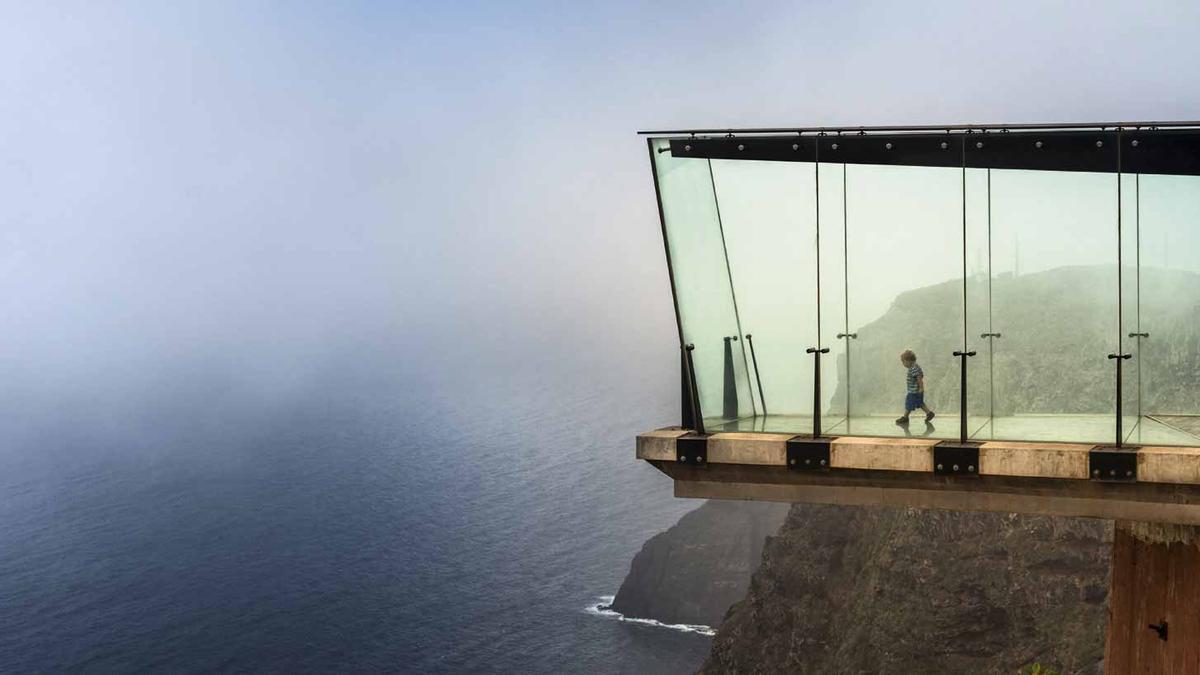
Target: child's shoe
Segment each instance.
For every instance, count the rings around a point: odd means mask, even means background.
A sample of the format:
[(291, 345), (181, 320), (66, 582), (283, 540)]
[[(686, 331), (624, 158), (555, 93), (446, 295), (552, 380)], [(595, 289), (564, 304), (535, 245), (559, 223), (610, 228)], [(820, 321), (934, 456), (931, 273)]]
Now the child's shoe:
[(908, 416), (904, 416), (895, 420), (895, 424), (902, 426), (908, 426), (909, 422)]
[(935, 412), (931, 411), (926, 414), (925, 419), (927, 423), (931, 421), (935, 416)]

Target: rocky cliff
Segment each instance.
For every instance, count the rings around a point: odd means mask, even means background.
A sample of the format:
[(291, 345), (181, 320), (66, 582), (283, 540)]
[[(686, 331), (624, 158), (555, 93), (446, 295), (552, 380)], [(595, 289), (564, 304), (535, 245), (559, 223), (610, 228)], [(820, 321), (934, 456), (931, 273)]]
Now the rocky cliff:
[(777, 535), (769, 539), (745, 600), (732, 607), (715, 639), (704, 673), (957, 673), (1012, 672), (1035, 660), (1071, 673), (1101, 672), (1112, 526), (1100, 521), (993, 514), (795, 505)]
[(676, 525), (648, 540), (632, 562), (630, 570), (610, 608), (628, 617), (649, 618), (672, 624), (694, 624), (717, 626), (730, 606), (745, 597), (751, 576), (760, 564), (765, 539), (777, 531), (788, 514), (788, 505), (768, 503), (710, 501), (684, 516)]

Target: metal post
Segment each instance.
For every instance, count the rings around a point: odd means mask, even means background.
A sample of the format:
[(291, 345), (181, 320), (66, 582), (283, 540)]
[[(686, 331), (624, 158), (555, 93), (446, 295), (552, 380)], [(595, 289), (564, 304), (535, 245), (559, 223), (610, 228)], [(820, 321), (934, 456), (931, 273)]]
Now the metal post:
[(1122, 395), (1122, 361), (1132, 358), (1132, 354), (1124, 353), (1113, 353), (1108, 355), (1108, 358), (1116, 361), (1116, 388), (1117, 392), (1116, 403), (1116, 430), (1115, 447), (1123, 447), (1123, 424)]
[(701, 434), (705, 434), (706, 432), (698, 395), (692, 352), (695, 348), (693, 344), (687, 344), (684, 349), (685, 361), (686, 359), (690, 394), (690, 400), (695, 431)]
[(806, 352), (814, 355), (814, 392), (813, 415), (813, 438), (821, 437), (821, 384), (820, 361), (820, 355), (829, 352), (830, 348), (807, 348)]
[(729, 420), (740, 418), (736, 374), (731, 343), (738, 340), (737, 336), (725, 336), (724, 341), (723, 397), (722, 417)]
[(695, 429), (695, 422), (692, 388), (689, 372), (689, 357), (686, 347), (680, 351), (681, 413), (681, 426), (686, 429)]
[(756, 382), (760, 400), (763, 410), (763, 416), (766, 417), (768, 413), (762, 386), (759, 368), (757, 362), (751, 334), (746, 334), (745, 337), (750, 349), (751, 357), (755, 373)]
[(953, 356), (961, 358), (960, 381), (960, 443), (966, 444), (968, 437), (967, 412), (968, 406), (967, 402), (968, 398), (967, 393), (967, 357), (975, 356), (977, 351), (954, 351)]

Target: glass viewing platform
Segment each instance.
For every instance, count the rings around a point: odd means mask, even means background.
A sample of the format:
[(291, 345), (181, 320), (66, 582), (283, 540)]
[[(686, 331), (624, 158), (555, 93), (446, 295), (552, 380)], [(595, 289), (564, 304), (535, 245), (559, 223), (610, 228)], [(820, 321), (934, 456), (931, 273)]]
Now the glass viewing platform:
[[(1070, 442), (1116, 446), (1200, 446), (1200, 128), (1183, 124), (1162, 125), (974, 127), (649, 134), (648, 140), (682, 348), (684, 426), (702, 433), (745, 432), (990, 441)], [(921, 377), (900, 360), (906, 349), (914, 353)]]

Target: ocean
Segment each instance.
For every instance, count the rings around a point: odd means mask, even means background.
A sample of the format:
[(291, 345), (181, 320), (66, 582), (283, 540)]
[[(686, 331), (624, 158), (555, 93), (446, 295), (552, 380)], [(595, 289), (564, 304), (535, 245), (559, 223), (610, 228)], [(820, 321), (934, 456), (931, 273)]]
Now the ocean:
[(673, 360), (638, 378), (510, 377), (500, 374), (355, 387), (344, 383), (312, 389), (258, 410), (197, 403), (190, 414), (174, 413), (138, 421), (138, 434), (71, 429), (72, 413), (62, 410), (62, 430), (12, 438), (0, 456), (0, 672), (364, 672), (691, 673), (702, 663), (711, 639), (704, 631), (626, 621), (596, 608), (618, 589), (633, 556), (645, 541), (698, 504), (672, 498), (670, 480), (632, 457), (636, 432), (672, 422), (676, 414)]

